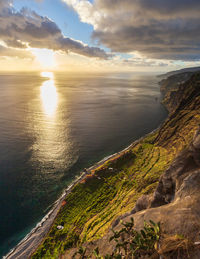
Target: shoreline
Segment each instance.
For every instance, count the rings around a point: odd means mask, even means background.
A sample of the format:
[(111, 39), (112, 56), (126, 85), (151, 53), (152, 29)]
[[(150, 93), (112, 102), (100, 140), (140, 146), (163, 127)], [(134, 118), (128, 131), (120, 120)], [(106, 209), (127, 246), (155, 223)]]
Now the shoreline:
[(105, 157), (101, 160), (97, 162), (93, 165), (91, 167), (87, 168), (87, 172), (80, 172), (80, 176), (76, 177), (68, 187), (64, 190), (62, 195), (54, 202), (52, 208), (42, 219), (20, 242), (3, 257), (3, 259), (25, 259), (32, 255), (44, 239), (49, 231), (59, 211), (62, 206), (62, 203), (66, 197), (70, 194), (76, 184), (80, 183), (87, 175), (101, 166), (106, 162), (114, 158), (122, 155), (126, 152), (130, 150), (133, 146), (137, 144), (149, 135), (152, 134), (160, 128), (163, 122), (157, 127), (157, 128), (134, 141), (128, 146), (120, 151)]

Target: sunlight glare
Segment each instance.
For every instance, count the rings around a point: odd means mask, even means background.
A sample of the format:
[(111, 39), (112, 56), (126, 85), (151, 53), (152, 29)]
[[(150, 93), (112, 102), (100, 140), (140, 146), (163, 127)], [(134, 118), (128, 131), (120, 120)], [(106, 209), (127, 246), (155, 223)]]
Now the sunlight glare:
[(54, 52), (52, 50), (46, 49), (32, 49), (31, 52), (35, 55), (36, 59), (45, 70), (45, 68), (47, 69), (54, 68), (56, 64), (55, 65)]
[(46, 77), (53, 80), (54, 78), (54, 74), (52, 72), (48, 72), (44, 71), (46, 72), (41, 72), (41, 76), (44, 77)]
[(49, 72), (42, 72), (41, 75), (43, 77), (47, 77), (50, 79), (43, 83), (40, 89), (40, 93), (41, 99), (43, 106), (44, 111), (47, 116), (52, 117), (54, 114), (56, 110), (57, 106), (58, 96), (56, 88), (54, 82), (54, 78), (53, 73)]

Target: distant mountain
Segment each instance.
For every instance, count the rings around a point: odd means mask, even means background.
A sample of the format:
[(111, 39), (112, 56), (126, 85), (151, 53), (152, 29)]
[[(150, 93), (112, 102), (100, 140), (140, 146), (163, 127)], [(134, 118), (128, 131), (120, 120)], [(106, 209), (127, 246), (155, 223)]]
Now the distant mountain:
[(200, 71), (200, 67), (190, 67), (188, 68), (181, 69), (179, 70), (171, 71), (167, 73), (159, 75), (158, 77), (162, 78), (166, 78), (170, 76), (182, 73), (189, 72), (195, 72)]

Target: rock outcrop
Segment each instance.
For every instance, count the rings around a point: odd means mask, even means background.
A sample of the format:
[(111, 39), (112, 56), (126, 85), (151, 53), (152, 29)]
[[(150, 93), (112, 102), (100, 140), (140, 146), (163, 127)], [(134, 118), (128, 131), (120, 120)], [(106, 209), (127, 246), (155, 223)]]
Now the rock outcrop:
[[(198, 129), (190, 146), (186, 149), (176, 158), (172, 164), (161, 177), (156, 190), (152, 196), (145, 195), (138, 199), (135, 207), (131, 212), (121, 216), (113, 222), (112, 227), (113, 230), (118, 231), (122, 228), (121, 221), (126, 222), (130, 221), (131, 217), (133, 217), (135, 222), (135, 226), (139, 229), (143, 227), (144, 221), (152, 220), (161, 223), (162, 234), (175, 235), (181, 235), (195, 243), (200, 241), (200, 160), (200, 129)], [(115, 247), (115, 242), (109, 242), (110, 237), (114, 234), (111, 230), (103, 238), (87, 244), (88, 254), (96, 247), (99, 247), (101, 255), (111, 254)], [(175, 257), (180, 259), (187, 258), (197, 259), (200, 258), (200, 249), (193, 249), (185, 258), (183, 255)], [(71, 258), (75, 250), (73, 248), (64, 258)]]
[[(99, 247), (100, 255), (112, 254), (115, 247), (114, 241), (108, 242), (113, 233), (111, 229), (118, 231), (122, 228), (121, 221), (128, 222), (133, 217), (137, 229), (141, 229), (146, 221), (152, 220), (161, 223), (162, 234), (171, 236), (180, 235), (190, 240), (193, 244), (200, 241), (200, 150), (200, 131), (199, 120), (200, 100), (200, 73), (196, 73), (187, 81), (182, 83), (178, 82), (172, 89), (168, 86), (165, 95), (165, 101), (170, 112), (169, 117), (160, 129), (154, 142), (156, 145), (165, 146), (173, 146), (177, 153), (177, 157), (175, 159), (161, 177), (154, 193), (149, 195), (142, 195), (137, 201), (134, 208), (130, 212), (123, 215), (114, 220), (110, 229), (104, 237), (95, 241), (84, 244), (87, 248), (87, 255), (91, 254), (94, 248)], [(185, 255), (176, 255), (167, 258), (180, 258), (178, 259), (189, 258), (196, 259), (200, 258), (200, 249), (197, 247), (191, 250)], [(66, 254), (64, 258), (71, 258), (76, 249), (71, 249)], [(188, 122), (188, 127), (184, 128), (185, 132), (181, 131)], [(179, 145), (183, 140), (181, 151)]]
[[(159, 129), (132, 144), (125, 155), (119, 155), (114, 159), (110, 160), (103, 164), (93, 172), (82, 182), (76, 185), (71, 192), (65, 199), (65, 204), (59, 212), (47, 236), (32, 257), (36, 259), (41, 258), (73, 258), (74, 253), (82, 246), (87, 248), (86, 258), (90, 258), (94, 249), (98, 247), (101, 255), (112, 254), (116, 245), (115, 241), (108, 242), (113, 234), (112, 227), (116, 232), (122, 228), (121, 220), (127, 222), (133, 216), (136, 229), (140, 230), (144, 225), (144, 220), (151, 220), (161, 223), (161, 240), (164, 235), (172, 237), (182, 236), (190, 242), (192, 249), (185, 254), (175, 254), (171, 257), (164, 258), (200, 258), (199, 249), (194, 243), (200, 241), (200, 195), (199, 191), (200, 181), (200, 72), (183, 75), (176, 75), (162, 82), (161, 90), (164, 95), (164, 103), (169, 111), (169, 116)], [(64, 226), (62, 230), (56, 229), (60, 225)]]

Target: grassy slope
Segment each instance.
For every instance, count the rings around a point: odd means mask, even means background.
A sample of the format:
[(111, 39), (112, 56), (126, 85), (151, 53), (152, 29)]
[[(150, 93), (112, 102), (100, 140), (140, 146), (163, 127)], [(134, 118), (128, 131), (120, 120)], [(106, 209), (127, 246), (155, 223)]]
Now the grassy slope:
[[(200, 75), (198, 74), (191, 78), (180, 90), (181, 98), (177, 101), (178, 105), (170, 115), (168, 120), (163, 124), (160, 130), (146, 137), (139, 143), (134, 146), (126, 153), (117, 159), (107, 162), (97, 170), (83, 182), (75, 186), (72, 192), (66, 199), (66, 205), (62, 207), (48, 235), (44, 241), (33, 256), (33, 258), (57, 258), (58, 255), (62, 254), (69, 248), (86, 241), (90, 241), (101, 237), (109, 227), (112, 221), (118, 216), (132, 209), (137, 199), (143, 194), (148, 194), (154, 191), (160, 176), (166, 169), (179, 151), (189, 144), (200, 120), (199, 110), (200, 108), (199, 83)], [(64, 225), (64, 230), (57, 230), (57, 225)], [(113, 171), (109, 170), (109, 166), (115, 169)]]

